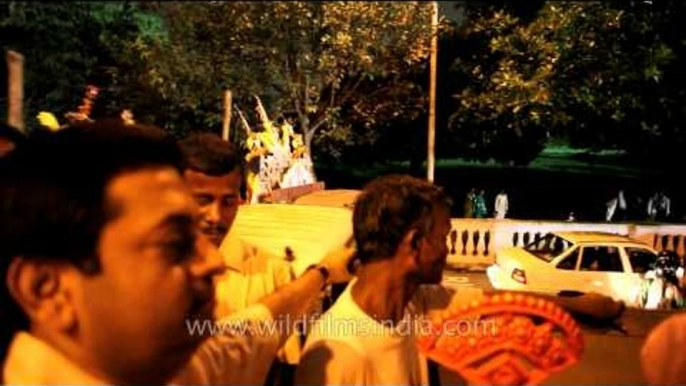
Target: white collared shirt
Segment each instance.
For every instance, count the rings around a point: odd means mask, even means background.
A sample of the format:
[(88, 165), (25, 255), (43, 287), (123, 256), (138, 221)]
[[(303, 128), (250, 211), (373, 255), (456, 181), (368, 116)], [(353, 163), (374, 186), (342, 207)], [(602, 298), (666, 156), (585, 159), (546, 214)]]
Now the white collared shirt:
[[(187, 365), (171, 383), (182, 384), (205, 385), (213, 384), (232, 385), (263, 385), (267, 373), (278, 348), (282, 343), (282, 338), (278, 333), (272, 334), (234, 335), (227, 333), (208, 338), (198, 349)], [(18, 332), (12, 341), (3, 369), (3, 380), (5, 384), (18, 385), (89, 385), (106, 384), (106, 382), (87, 372), (50, 345), (26, 332)], [(261, 304), (257, 304), (235, 314), (225, 320), (254, 321), (267, 324), (274, 322), (270, 310)]]
[(90, 374), (68, 359), (60, 352), (41, 340), (26, 332), (19, 332), (13, 337), (3, 368), (3, 382), (8, 385), (40, 385), (59, 384), (82, 385), (105, 384), (105, 382)]

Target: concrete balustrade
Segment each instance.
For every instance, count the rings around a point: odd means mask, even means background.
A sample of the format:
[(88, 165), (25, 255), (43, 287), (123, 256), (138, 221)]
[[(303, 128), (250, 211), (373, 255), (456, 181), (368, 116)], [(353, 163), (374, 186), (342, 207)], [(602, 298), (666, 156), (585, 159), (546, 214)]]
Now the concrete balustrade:
[[(686, 225), (648, 225), (540, 221), (453, 218), (452, 223), (453, 230), (447, 239), (449, 250), (448, 265), (459, 268), (482, 268), (493, 263), (498, 250), (505, 247), (522, 246), (552, 231), (591, 231), (612, 233), (629, 236), (658, 250), (675, 250), (680, 257), (686, 257)], [(350, 241), (352, 234), (352, 211), (341, 206), (259, 204), (242, 206), (234, 225), (234, 231), (247, 241), (264, 247), (278, 256), (283, 255), (285, 248), (289, 247), (294, 251), (296, 272), (301, 272), (310, 264), (317, 262), (329, 251)]]
[(461, 268), (481, 267), (492, 264), (495, 260), (495, 254), (500, 248), (514, 246), (522, 246), (541, 237), (549, 232), (564, 231), (587, 231), (612, 233), (628, 236), (644, 243), (659, 251), (664, 250), (675, 251), (683, 259), (686, 255), (686, 225), (649, 225), (565, 222), (516, 220), (474, 219), (453, 218), (452, 222), (453, 230), (448, 238), (449, 253), (448, 262), (450, 266)]

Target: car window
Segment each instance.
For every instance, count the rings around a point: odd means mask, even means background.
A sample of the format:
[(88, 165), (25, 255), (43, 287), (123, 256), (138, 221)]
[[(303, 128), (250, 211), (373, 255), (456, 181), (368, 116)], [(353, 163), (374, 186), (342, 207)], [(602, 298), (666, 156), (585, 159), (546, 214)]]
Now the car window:
[(569, 241), (553, 234), (547, 234), (544, 236), (526, 245), (524, 249), (541, 259), (547, 262), (551, 262), (553, 259), (561, 254), (573, 245)]
[(593, 247), (584, 247), (580, 269), (582, 271), (616, 272), (624, 272), (619, 251), (617, 247), (607, 246), (595, 246)]
[(580, 252), (580, 251), (579, 247), (577, 249), (573, 251), (559, 263), (558, 263), (557, 267), (558, 269), (569, 270), (575, 270), (579, 256)]
[(634, 248), (630, 247), (625, 249), (630, 262), (633, 272), (638, 273), (644, 273), (651, 269), (657, 258), (656, 254), (649, 250), (641, 248)]

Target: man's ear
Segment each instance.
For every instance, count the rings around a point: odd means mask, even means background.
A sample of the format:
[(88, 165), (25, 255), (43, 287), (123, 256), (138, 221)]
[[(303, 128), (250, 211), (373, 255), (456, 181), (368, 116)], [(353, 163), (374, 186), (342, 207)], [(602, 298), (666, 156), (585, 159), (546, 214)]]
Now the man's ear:
[(420, 248), (420, 244), (423, 237), (422, 232), (417, 228), (411, 228), (405, 235), (403, 238), (402, 245), (415, 252)]
[(76, 320), (73, 307), (69, 302), (67, 293), (62, 275), (63, 268), (56, 264), (47, 263), (38, 259), (26, 259), (22, 257), (14, 257), (11, 262), (5, 280), (10, 294), (28, 317), (32, 324), (50, 324), (64, 330), (74, 327)]

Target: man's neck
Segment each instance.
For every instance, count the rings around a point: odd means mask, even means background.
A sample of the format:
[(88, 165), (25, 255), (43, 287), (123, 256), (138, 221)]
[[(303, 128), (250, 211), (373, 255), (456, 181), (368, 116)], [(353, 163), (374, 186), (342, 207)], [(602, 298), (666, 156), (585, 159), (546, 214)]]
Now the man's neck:
[(394, 268), (392, 259), (369, 263), (361, 269), (351, 290), (352, 298), (362, 310), (375, 320), (383, 322), (390, 321), (394, 324), (398, 323), (404, 317), (405, 309), (414, 294), (418, 285), (405, 274)]

